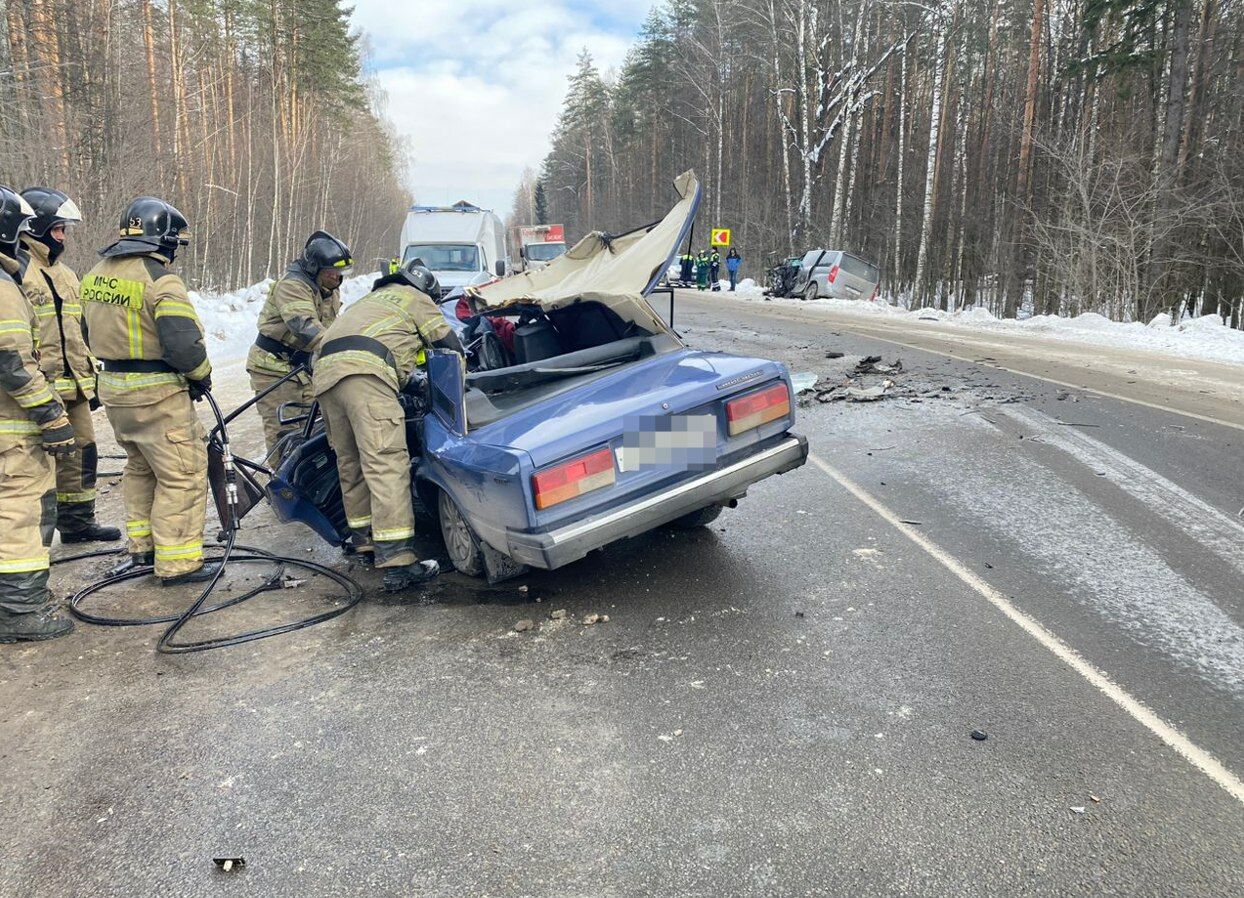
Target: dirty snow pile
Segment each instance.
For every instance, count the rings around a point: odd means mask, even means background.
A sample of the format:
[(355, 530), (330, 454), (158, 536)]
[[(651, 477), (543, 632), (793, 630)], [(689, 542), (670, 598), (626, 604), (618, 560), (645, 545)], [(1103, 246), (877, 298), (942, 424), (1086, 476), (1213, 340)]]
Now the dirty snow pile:
[[(1244, 331), (1227, 327), (1218, 316), (1188, 317), (1173, 326), (1167, 314), (1159, 315), (1146, 325), (1139, 322), (1114, 322), (1097, 313), (1086, 313), (1073, 317), (1042, 315), (1020, 320), (998, 318), (981, 306), (950, 313), (934, 308), (906, 309), (883, 300), (820, 299), (807, 302), (796, 298), (771, 298), (772, 302), (828, 312), (872, 318), (903, 319), (913, 322), (936, 322), (948, 328), (970, 332), (1014, 334), (1121, 349), (1155, 352), (1191, 359), (1244, 365)], [(760, 288), (744, 290), (742, 281), (735, 299), (753, 301), (763, 299)]]
[[(273, 279), (268, 278), (260, 282), (237, 290), (220, 293), (209, 291), (190, 291), (190, 297), (203, 323), (208, 339), (208, 353), (213, 362), (218, 365), (244, 358), (257, 333), (256, 326), (259, 313), (273, 283)], [(348, 305), (370, 292), (372, 284), (379, 274), (375, 272), (346, 279), (341, 286), (342, 305)]]

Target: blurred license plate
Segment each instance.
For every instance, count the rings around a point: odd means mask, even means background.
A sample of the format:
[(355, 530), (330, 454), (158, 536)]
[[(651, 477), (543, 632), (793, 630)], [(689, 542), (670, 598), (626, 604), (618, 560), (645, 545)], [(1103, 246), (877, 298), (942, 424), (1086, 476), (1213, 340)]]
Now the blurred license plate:
[(625, 430), (615, 453), (620, 471), (624, 472), (655, 468), (678, 470), (706, 470), (716, 467), (718, 421), (714, 414), (700, 415), (647, 416), (629, 417), (624, 421)]

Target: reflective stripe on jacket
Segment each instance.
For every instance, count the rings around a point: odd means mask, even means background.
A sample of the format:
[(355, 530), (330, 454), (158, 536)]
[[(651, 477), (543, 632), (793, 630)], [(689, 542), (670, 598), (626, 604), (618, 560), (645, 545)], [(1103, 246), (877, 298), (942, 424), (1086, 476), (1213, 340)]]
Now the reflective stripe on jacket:
[(42, 428), (63, 417), (65, 409), (39, 367), (37, 350), (39, 343), (38, 326), (33, 307), (18, 284), (21, 265), (8, 257), (0, 257), (0, 449), (8, 448), (30, 436), (39, 434)]
[[(257, 322), (259, 334), (278, 341), (296, 351), (311, 352), (317, 348), (326, 328), (336, 319), (341, 307), (340, 292), (335, 290), (325, 295), (316, 282), (296, 263), (292, 263), (282, 277), (274, 283), (261, 309)], [(253, 345), (248, 354), (246, 370), (251, 373), (261, 373), (279, 376), (289, 373), (291, 365), (287, 359)]]
[(377, 341), (392, 354), (393, 365), (373, 353), (363, 350), (349, 350), (319, 356), (315, 362), (312, 380), (313, 390), (317, 396), (325, 392), (346, 376), (358, 373), (369, 373), (381, 378), (397, 392), (413, 369), (422, 362), (425, 348), (448, 335), (450, 327), (439, 307), (425, 294), (413, 287), (401, 284), (390, 284), (374, 291), (345, 310), (326, 331), (320, 345), (321, 350), (335, 339), (353, 336), (367, 337)]
[(82, 334), (82, 311), (79, 281), (74, 272), (60, 260), (50, 263), (48, 246), (35, 239), (23, 237), (23, 242), (30, 253), (30, 262), (23, 279), (23, 290), (33, 306), (39, 328), (40, 338), (39, 362), (41, 369), (61, 397), (72, 400), (80, 394), (84, 400), (95, 396), (95, 366)]
[(101, 372), (97, 380), (100, 400), (107, 405), (146, 405), (186, 389), (186, 380), (206, 378), (212, 369), (206, 353), (204, 330), (181, 278), (169, 271), (166, 260), (154, 253), (105, 257), (83, 278), (81, 290), (88, 345), (93, 355), (102, 360), (137, 360), (164, 361), (174, 372), (139, 373)]

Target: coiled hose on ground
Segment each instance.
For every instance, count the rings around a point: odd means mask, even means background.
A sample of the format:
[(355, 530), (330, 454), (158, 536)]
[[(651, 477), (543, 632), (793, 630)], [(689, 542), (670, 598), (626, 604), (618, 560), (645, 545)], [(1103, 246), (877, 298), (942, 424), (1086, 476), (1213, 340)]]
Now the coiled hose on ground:
[[(218, 423), (211, 436), (221, 457), (226, 479), (227, 512), (221, 522), (224, 528), (222, 553), (204, 561), (219, 561), (220, 565), (194, 602), (181, 613), (164, 616), (125, 618), (90, 613), (82, 607), (86, 601), (111, 586), (154, 574), (151, 566), (138, 566), (87, 585), (69, 599), (69, 609), (75, 618), (89, 624), (118, 627), (168, 624), (157, 643), (156, 651), (165, 654), (182, 654), (227, 647), (296, 631), (339, 617), (357, 605), (363, 597), (362, 586), (344, 574), (320, 563), (275, 554), (259, 548), (235, 543), (240, 524), (236, 509), (236, 469), (229, 443), (227, 423), (255, 401), (304, 369), (296, 369), (225, 418), (211, 392), (204, 394)], [(264, 592), (281, 589), (287, 567), (293, 567), (331, 580), (347, 590), (340, 605), (323, 612), (295, 621), (221, 637), (187, 642), (174, 641), (177, 634), (190, 620), (238, 605)], [(210, 605), (206, 603), (217, 587), (228, 565), (242, 563), (273, 564), (276, 568), (260, 585), (238, 596)], [(76, 554), (51, 561), (54, 565), (87, 559), (122, 554), (117, 550), (108, 549)]]

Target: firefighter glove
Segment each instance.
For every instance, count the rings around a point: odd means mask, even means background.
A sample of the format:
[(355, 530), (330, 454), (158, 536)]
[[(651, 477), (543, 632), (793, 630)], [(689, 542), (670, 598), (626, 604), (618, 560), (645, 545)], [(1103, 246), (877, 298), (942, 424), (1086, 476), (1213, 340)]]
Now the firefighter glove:
[(205, 395), (211, 391), (212, 383), (209, 375), (203, 378), (195, 380), (188, 380), (188, 386), (190, 398), (196, 402), (201, 401)]
[(42, 429), (42, 444), (45, 451), (54, 456), (67, 456), (73, 454), (76, 450), (74, 429), (67, 417), (63, 415)]

